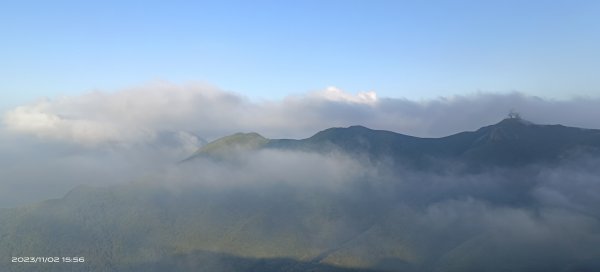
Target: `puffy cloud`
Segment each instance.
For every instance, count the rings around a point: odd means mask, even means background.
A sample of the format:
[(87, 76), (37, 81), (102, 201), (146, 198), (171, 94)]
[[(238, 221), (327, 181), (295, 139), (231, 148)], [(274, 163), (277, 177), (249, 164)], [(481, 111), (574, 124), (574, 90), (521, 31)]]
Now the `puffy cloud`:
[(6, 124), (10, 129), (15, 131), (33, 134), (42, 138), (47, 138), (71, 141), (82, 144), (86, 144), (124, 140), (134, 135), (127, 135), (127, 133), (120, 133), (117, 128), (109, 123), (88, 119), (80, 119), (81, 117), (74, 119), (58, 115), (52, 109), (52, 104), (48, 101), (42, 101), (30, 106), (20, 106), (6, 114), (4, 120)]
[(219, 119), (223, 115), (211, 114), (221, 107), (234, 108), (238, 105), (241, 98), (215, 89), (208, 86), (192, 85), (183, 87), (160, 83), (111, 93), (98, 91), (76, 96), (53, 99), (46, 99), (27, 105), (21, 106), (7, 112), (3, 119), (5, 126), (11, 131), (32, 134), (44, 139), (68, 141), (90, 146), (108, 143), (146, 143), (155, 140), (162, 131), (186, 131), (194, 127), (197, 118), (204, 118), (201, 122), (206, 122), (218, 127)]
[(320, 92), (316, 92), (315, 94), (317, 97), (321, 97), (331, 101), (340, 102), (345, 102), (357, 104), (367, 104), (371, 105), (377, 103), (377, 94), (373, 91), (364, 92), (360, 92), (356, 95), (354, 95), (347, 93), (342, 90), (335, 87), (331, 86)]

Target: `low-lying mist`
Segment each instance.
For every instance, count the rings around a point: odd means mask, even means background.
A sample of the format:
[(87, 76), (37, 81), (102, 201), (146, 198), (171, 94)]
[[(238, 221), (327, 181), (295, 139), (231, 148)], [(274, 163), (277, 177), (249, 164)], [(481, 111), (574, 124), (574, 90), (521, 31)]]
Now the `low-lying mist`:
[[(520, 168), (494, 168), (474, 173), (450, 168), (460, 166), (459, 162), (442, 162), (448, 170), (433, 172), (415, 170), (388, 162), (374, 162), (341, 153), (325, 154), (272, 150), (244, 153), (230, 160), (216, 160), (201, 158), (170, 167), (154, 178), (174, 194), (201, 189), (226, 196), (225, 202), (235, 206), (238, 198), (242, 206), (250, 198), (285, 207), (311, 206), (317, 195), (353, 208), (338, 211), (338, 232), (353, 233), (349, 239), (324, 256), (323, 261), (328, 263), (385, 269), (429, 270), (438, 269), (445, 271), (490, 268), (495, 271), (534, 269), (553, 271), (560, 267), (568, 271), (593, 267), (598, 268), (600, 236), (600, 171), (597, 167), (600, 158), (582, 155), (562, 163), (532, 165)], [(330, 213), (333, 206), (324, 205), (322, 213)], [(282, 196), (289, 201), (289, 206), (283, 203)]]
[[(154, 228), (180, 228), (181, 237), (169, 238), (168, 246), (160, 243), (155, 247), (178, 247), (256, 258), (288, 258), (356, 268), (369, 268), (396, 271), (459, 271), (488, 268), (494, 271), (519, 270), (567, 270), (598, 268), (600, 236), (600, 170), (597, 166), (600, 158), (583, 155), (574, 156), (560, 163), (530, 165), (521, 167), (491, 168), (480, 171), (466, 171), (460, 161), (440, 161), (436, 171), (424, 171), (383, 159), (374, 161), (367, 156), (337, 152), (322, 153), (269, 149), (241, 152), (227, 158), (200, 157), (177, 163), (171, 162), (182, 153), (150, 151), (146, 148), (115, 148), (105, 152), (84, 151), (72, 146), (61, 149), (60, 156), (43, 155), (57, 151), (40, 150), (40, 157), (28, 158), (29, 168), (20, 168), (18, 152), (14, 150), (13, 166), (4, 169), (4, 178), (19, 174), (22, 188), (42, 191), (38, 198), (55, 194), (57, 199), (63, 196), (59, 191), (85, 183), (90, 186), (81, 202), (68, 202), (77, 199), (77, 189), (62, 199), (70, 205), (98, 205), (92, 199), (109, 188), (113, 203), (123, 203), (123, 207), (137, 206), (150, 216), (139, 219), (140, 224), (148, 224)], [(204, 233), (215, 237), (192, 244), (185, 244)], [(151, 220), (163, 212), (169, 220), (159, 223)], [(5, 203), (27, 203), (22, 199), (11, 199), (7, 192)], [(118, 222), (121, 212), (102, 214)], [(191, 226), (193, 230), (191, 238), (185, 235)], [(221, 237), (235, 237), (229, 242), (224, 242)], [(182, 226), (166, 225), (169, 221), (177, 222)], [(27, 152), (43, 147), (34, 145)], [(146, 193), (159, 190), (164, 193)]]

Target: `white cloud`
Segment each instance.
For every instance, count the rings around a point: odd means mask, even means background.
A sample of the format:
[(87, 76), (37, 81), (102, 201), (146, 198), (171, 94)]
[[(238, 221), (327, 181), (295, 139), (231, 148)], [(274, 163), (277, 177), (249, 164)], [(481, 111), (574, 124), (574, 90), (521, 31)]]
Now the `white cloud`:
[(360, 104), (366, 104), (371, 105), (377, 103), (377, 96), (374, 91), (362, 92), (357, 93), (359, 94), (354, 95), (347, 93), (342, 90), (332, 86), (331, 86), (320, 92), (314, 93), (319, 97), (325, 98), (327, 100), (338, 102), (344, 102)]
[(116, 127), (109, 123), (86, 119), (72, 119), (60, 116), (53, 112), (51, 103), (47, 101), (42, 101), (30, 106), (20, 106), (6, 114), (4, 120), (9, 129), (19, 132), (32, 134), (42, 138), (71, 141), (85, 145), (103, 142), (124, 140), (128, 135), (124, 134), (120, 134)]
[[(65, 97), (54, 99), (47, 99), (18, 107), (6, 113), (3, 119), (5, 125), (11, 131), (35, 135), (43, 139), (68, 141), (89, 146), (108, 143), (118, 143), (127, 144), (142, 143), (154, 141), (160, 131), (171, 131), (178, 133), (192, 127), (196, 117), (211, 118), (209, 113), (215, 106), (238, 105), (237, 97), (206, 86), (187, 86), (183, 87), (166, 84), (161, 84), (157, 86), (145, 86), (113, 93), (93, 92), (79, 96)], [(219, 120), (207, 120), (212, 123)]]

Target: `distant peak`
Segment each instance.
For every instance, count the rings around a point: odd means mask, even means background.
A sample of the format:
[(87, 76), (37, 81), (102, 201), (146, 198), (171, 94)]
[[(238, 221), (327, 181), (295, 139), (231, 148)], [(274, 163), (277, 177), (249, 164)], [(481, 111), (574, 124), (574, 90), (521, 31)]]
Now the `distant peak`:
[(255, 132), (252, 132), (246, 133), (239, 132), (229, 136), (225, 136), (224, 138), (236, 138), (234, 137), (241, 138), (264, 138), (263, 136)]
[(337, 132), (344, 131), (363, 131), (372, 130), (368, 128), (360, 125), (351, 125), (353, 126), (343, 127), (334, 127), (323, 130), (318, 133), (325, 133), (337, 131)]
[(352, 125), (354, 126), (349, 126), (347, 129), (365, 130), (370, 130), (370, 129), (364, 126), (358, 125)]
[(522, 119), (520, 113), (519, 113), (513, 109), (512, 108), (508, 114), (507, 119), (515, 119), (519, 120)]
[(240, 152), (258, 149), (266, 144), (270, 140), (252, 131), (251, 133), (238, 133), (220, 138), (205, 145), (195, 152), (191, 157), (185, 160), (189, 160), (201, 154), (213, 156), (215, 158), (226, 158)]
[(259, 134), (254, 132), (249, 132), (251, 133), (236, 133), (232, 135), (226, 136), (215, 141), (212, 143), (218, 143), (231, 144), (242, 145), (260, 143), (268, 141), (269, 140), (263, 137), (263, 136)]
[(509, 117), (504, 119), (497, 124), (498, 125), (525, 125), (529, 126), (535, 124), (527, 120), (523, 119), (519, 116), (520, 117)]

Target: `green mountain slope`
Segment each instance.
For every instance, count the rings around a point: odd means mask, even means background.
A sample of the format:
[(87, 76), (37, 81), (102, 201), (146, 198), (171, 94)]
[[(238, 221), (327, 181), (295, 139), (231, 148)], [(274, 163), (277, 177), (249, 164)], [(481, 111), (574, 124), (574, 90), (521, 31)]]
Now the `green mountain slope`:
[[(84, 256), (86, 261), (76, 266), (97, 271), (146, 271), (153, 264), (160, 266), (169, 264), (184, 256), (198, 252), (207, 252), (198, 255), (208, 259), (221, 256), (240, 262), (241, 271), (254, 271), (258, 267), (262, 271), (283, 271), (283, 267), (291, 271), (350, 271), (316, 260), (319, 255), (352, 239), (370, 226), (375, 221), (377, 214), (366, 210), (363, 202), (325, 193), (302, 191), (291, 188), (281, 188), (269, 196), (254, 190), (225, 191), (217, 189), (190, 187), (180, 193), (173, 193), (160, 186), (139, 184), (106, 188), (81, 187), (71, 192), (62, 199), (48, 201), (28, 207), (6, 211), (2, 215), (1, 241), (0, 256)], [(4, 271), (31, 271), (32, 264), (9, 264), (3, 258), (0, 268)], [(69, 265), (56, 265), (52, 271), (61, 271)], [(226, 267), (239, 265), (225, 262)], [(208, 271), (223, 271), (217, 268)], [(209, 262), (220, 262), (218, 258)], [(184, 265), (181, 271), (188, 271)], [(278, 261), (280, 257), (288, 260)]]
[(209, 157), (217, 159), (225, 159), (236, 155), (240, 153), (256, 150), (266, 145), (270, 141), (257, 133), (237, 133), (235, 134), (218, 139), (203, 146), (191, 156), (188, 160), (195, 157)]

